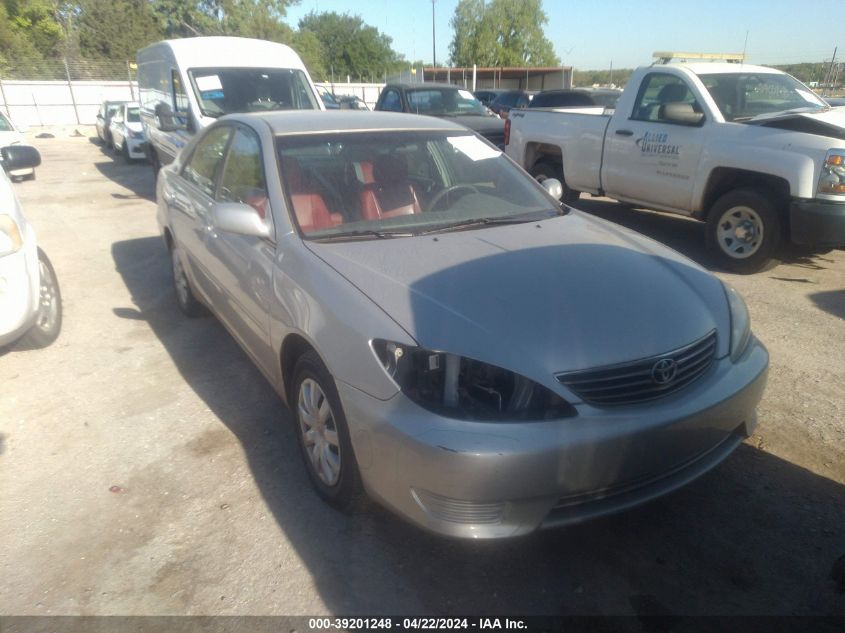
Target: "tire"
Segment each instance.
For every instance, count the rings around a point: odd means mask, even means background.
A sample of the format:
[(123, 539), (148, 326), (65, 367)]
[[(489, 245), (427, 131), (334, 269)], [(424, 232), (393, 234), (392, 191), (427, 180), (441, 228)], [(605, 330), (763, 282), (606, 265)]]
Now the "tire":
[(289, 401), (293, 411), (299, 446), (308, 475), (319, 496), (328, 504), (339, 510), (350, 512), (364, 509), (366, 501), (355, 457), (352, 449), (348, 427), (334, 379), (315, 351), (308, 351), (300, 357), (295, 366)]
[(563, 193), (561, 197), (561, 201), (567, 204), (572, 204), (578, 200), (581, 192), (576, 190), (570, 189), (566, 184), (562, 169), (559, 165), (545, 160), (541, 160), (536, 163), (530, 172), (533, 177), (540, 182), (548, 178), (553, 178), (557, 179), (561, 182)]
[(766, 269), (775, 264), (772, 260), (780, 244), (782, 229), (780, 215), (774, 202), (760, 191), (753, 189), (738, 189), (725, 194), (716, 201), (708, 214), (706, 229), (707, 246), (719, 266), (729, 271), (741, 274), (752, 274)]
[(39, 308), (35, 323), (25, 335), (21, 338), (20, 343), (24, 348), (43, 348), (49, 346), (58, 338), (62, 324), (62, 303), (60, 290), (55, 272), (51, 263), (44, 252), (39, 247), (38, 256), (40, 278), (39, 287)]
[(200, 316), (204, 313), (204, 307), (196, 297), (186, 273), (179, 250), (174, 243), (172, 244), (170, 250), (173, 281), (177, 304), (181, 311), (187, 316), (192, 318)]
[(125, 140), (122, 149), (122, 155), (125, 163), (130, 164), (132, 161), (128, 145)]
[(157, 181), (158, 175), (161, 168), (161, 163), (156, 151), (154, 149), (150, 149), (149, 153), (149, 157), (153, 172), (154, 177), (154, 181)]

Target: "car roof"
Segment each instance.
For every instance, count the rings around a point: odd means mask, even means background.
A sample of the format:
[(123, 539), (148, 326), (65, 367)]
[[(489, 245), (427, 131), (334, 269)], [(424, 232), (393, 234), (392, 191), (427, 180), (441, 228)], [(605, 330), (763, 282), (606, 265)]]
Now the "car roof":
[(456, 131), (471, 133), (466, 127), (440, 118), (393, 112), (364, 112), (344, 110), (328, 111), (300, 111), (282, 111), (255, 113), (233, 114), (220, 119), (226, 121), (239, 121), (253, 124), (260, 120), (269, 126), (274, 135), (301, 134), (312, 134), (328, 132), (387, 131), (429, 130)]
[(138, 52), (139, 62), (143, 62), (154, 55), (157, 49), (169, 49), (176, 58), (179, 66), (187, 69), (209, 67), (232, 68), (289, 68), (306, 70), (300, 58), (292, 48), (284, 44), (257, 39), (227, 36), (203, 36), (166, 40), (152, 44)]
[(739, 74), (748, 73), (785, 74), (781, 71), (774, 68), (754, 65), (720, 62), (700, 62), (694, 63), (675, 62), (663, 65), (655, 65), (651, 68), (656, 69), (663, 67), (685, 68), (698, 75), (729, 73)]
[(399, 82), (397, 83), (388, 83), (384, 88), (397, 88), (405, 90), (422, 89), (429, 89), (433, 88), (442, 89), (448, 89), (462, 90), (466, 89), (462, 86), (454, 84), (433, 82), (418, 82), (412, 83), (404, 82), (406, 83)]

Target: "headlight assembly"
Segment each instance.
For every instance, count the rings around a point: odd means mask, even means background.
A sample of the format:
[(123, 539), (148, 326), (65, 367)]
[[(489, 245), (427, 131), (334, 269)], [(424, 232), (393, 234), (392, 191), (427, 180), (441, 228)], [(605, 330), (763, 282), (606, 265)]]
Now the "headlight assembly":
[(845, 195), (845, 149), (829, 149), (823, 164), (818, 185), (818, 194), (836, 194)]
[(19, 250), (23, 243), (22, 235), (18, 226), (14, 219), (10, 215), (4, 214), (0, 214), (0, 256), (9, 255)]
[(494, 421), (498, 420), (533, 421), (571, 417), (578, 413), (572, 406), (552, 391), (516, 373), (478, 361), (456, 355), (409, 346), (382, 340), (373, 340), (373, 350), (385, 369), (406, 396), (422, 407), (446, 417), (473, 420)]
[(729, 285), (723, 283), (730, 310), (731, 328), (731, 340), (730, 355), (732, 360), (735, 361), (740, 357), (745, 350), (749, 342), (751, 336), (750, 323), (750, 317), (745, 302), (736, 290)]

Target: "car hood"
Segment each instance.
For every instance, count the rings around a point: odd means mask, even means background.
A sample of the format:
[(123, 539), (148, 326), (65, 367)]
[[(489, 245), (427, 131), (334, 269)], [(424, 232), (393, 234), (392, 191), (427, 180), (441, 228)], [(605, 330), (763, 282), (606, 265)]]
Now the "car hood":
[[(837, 108), (833, 107), (824, 111), (816, 113), (809, 112), (789, 113), (776, 113), (754, 117), (749, 123), (765, 127), (777, 127), (783, 129), (792, 129), (822, 136), (828, 136), (845, 140), (845, 108)], [(813, 127), (808, 127), (807, 123), (812, 123)]]
[(554, 373), (626, 362), (674, 350), (718, 329), (720, 357), (728, 352), (729, 313), (722, 285), (714, 276), (677, 253), (645, 237), (579, 212), (548, 220), (418, 237), (348, 242), (306, 242), (309, 248), (386, 312), (423, 347), (455, 353), (516, 371), (551, 386)]
[(464, 126), (486, 137), (493, 136), (502, 136), (504, 133), (504, 121), (498, 117), (479, 115), (464, 115), (460, 116), (445, 116), (440, 118), (454, 122)]

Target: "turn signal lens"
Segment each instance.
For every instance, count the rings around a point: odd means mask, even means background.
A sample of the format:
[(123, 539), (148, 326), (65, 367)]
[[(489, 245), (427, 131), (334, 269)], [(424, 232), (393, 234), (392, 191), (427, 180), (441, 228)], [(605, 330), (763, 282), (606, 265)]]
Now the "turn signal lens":
[(845, 194), (845, 149), (833, 149), (828, 151), (827, 155), (823, 164), (819, 180), (818, 189), (818, 193), (823, 194), (832, 194), (841, 195)]

